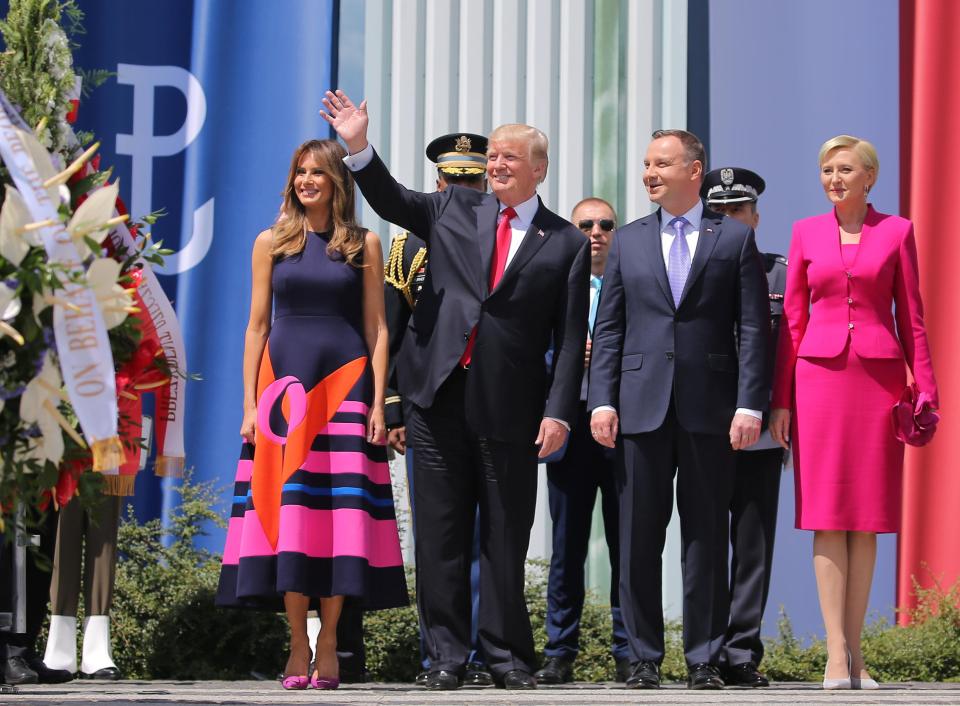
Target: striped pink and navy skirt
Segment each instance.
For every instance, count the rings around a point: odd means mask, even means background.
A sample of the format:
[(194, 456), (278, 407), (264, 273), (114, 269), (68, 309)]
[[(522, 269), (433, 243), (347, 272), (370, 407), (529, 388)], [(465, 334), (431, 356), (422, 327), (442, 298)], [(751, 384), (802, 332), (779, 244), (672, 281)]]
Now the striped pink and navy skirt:
[(292, 591), (316, 598), (340, 595), (354, 598), (364, 609), (373, 610), (407, 605), (408, 599), (385, 447), (366, 442), (367, 404), (354, 399), (356, 388), (315, 436), (303, 462), (288, 476), (277, 481), (280, 500), (269, 518), (255, 507), (253, 487), (257, 447), (267, 451), (270, 442), (262, 442), (259, 427), (256, 446), (244, 443), (237, 469), (233, 501), (216, 601), (220, 606), (282, 610), (283, 593)]

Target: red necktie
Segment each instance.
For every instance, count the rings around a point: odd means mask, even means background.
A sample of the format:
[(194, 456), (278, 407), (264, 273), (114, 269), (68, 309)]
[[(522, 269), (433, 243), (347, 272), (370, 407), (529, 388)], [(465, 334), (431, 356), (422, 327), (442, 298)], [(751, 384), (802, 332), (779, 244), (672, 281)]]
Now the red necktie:
[[(511, 206), (501, 211), (496, 235), (496, 239), (489, 279), (489, 292), (493, 291), (501, 279), (504, 272), (512, 238), (512, 230), (510, 222), (517, 214)], [(460, 365), (465, 368), (469, 366), (476, 339), (476, 326), (471, 333), (465, 349), (460, 359)]]

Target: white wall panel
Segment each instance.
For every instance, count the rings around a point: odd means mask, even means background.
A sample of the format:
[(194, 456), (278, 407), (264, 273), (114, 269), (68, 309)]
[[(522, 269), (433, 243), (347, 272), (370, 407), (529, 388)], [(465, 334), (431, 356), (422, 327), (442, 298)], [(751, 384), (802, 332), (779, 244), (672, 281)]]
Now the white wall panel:
[(593, 89), (593, 0), (567, 0), (560, 15), (559, 42), (558, 114), (556, 135), (548, 134), (557, 154), (552, 169), (557, 184), (556, 211), (567, 218), (574, 205), (592, 190), (592, 171), (586, 167), (592, 163), (591, 149), (593, 141), (592, 119)]
[[(368, 0), (365, 6), (364, 27), (364, 66), (363, 70), (364, 96), (350, 96), (355, 100), (367, 99), (370, 118), (368, 133), (369, 139), (381, 155), (389, 155), (391, 118), (390, 114), (391, 76), (392, 56), (391, 52), (393, 0)], [(364, 199), (362, 208), (361, 223), (381, 235), (384, 243), (389, 242), (391, 230), (389, 225), (378, 216)]]
[(493, 129), (491, 125), (493, 45), (493, 0), (460, 0), (459, 45), (459, 104), (457, 130), (486, 135)]
[(526, 82), (524, 122), (538, 128), (548, 136), (550, 165), (546, 180), (538, 190), (548, 208), (557, 209), (557, 173), (563, 167), (555, 140), (557, 133), (559, 106), (558, 94), (560, 42), (559, 32), (561, 4), (550, 0), (528, 0), (527, 8), (526, 37)]
[(659, 121), (661, 111), (660, 78), (662, 65), (660, 28), (662, 9), (661, 0), (653, 2), (630, 2), (627, 9), (625, 80), (626, 119), (625, 132), (625, 158), (622, 162), (622, 177), (624, 184), (624, 200), (621, 206), (620, 222), (627, 223), (651, 212), (651, 206), (642, 182), (643, 160), (650, 135)]
[(390, 113), (391, 145), (388, 165), (393, 175), (408, 188), (421, 190), (423, 186), (423, 174), (422, 165), (426, 83), (424, 71), (426, 41), (423, 40), (425, 24), (425, 0), (397, 0), (393, 5), (391, 98)]
[(493, 127), (506, 123), (522, 123), (526, 121), (524, 116), (526, 83), (525, 51), (526, 13), (527, 0), (494, 0), (493, 22), (492, 91), (491, 109)]
[(419, 149), (420, 160), (415, 165), (420, 165), (423, 171), (422, 184), (425, 191), (431, 190), (436, 180), (436, 169), (425, 159), (424, 148), (433, 138), (459, 129), (457, 111), (460, 87), (458, 77), (459, 33), (460, 0), (431, 0), (426, 5), (426, 37), (431, 38), (425, 42), (424, 111), (423, 139)]

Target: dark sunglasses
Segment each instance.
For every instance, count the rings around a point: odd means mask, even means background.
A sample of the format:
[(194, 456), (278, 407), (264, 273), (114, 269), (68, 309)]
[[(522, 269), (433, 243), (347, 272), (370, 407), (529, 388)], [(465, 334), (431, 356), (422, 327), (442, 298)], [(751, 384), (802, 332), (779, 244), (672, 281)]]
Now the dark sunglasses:
[(609, 219), (601, 219), (597, 221), (590, 219), (579, 220), (578, 227), (583, 231), (588, 232), (592, 230), (595, 223), (599, 225), (602, 230), (608, 232), (614, 230), (615, 224), (613, 220)]

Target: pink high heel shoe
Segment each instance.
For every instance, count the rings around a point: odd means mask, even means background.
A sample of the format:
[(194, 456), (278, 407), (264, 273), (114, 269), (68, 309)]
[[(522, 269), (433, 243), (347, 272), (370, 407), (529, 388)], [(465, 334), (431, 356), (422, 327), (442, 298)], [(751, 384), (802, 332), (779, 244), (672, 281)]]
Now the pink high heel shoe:
[(336, 677), (331, 677), (311, 676), (310, 681), (310, 686), (315, 689), (329, 690), (333, 690), (338, 688), (340, 684), (340, 679)]
[(307, 676), (287, 676), (282, 681), (282, 685), (285, 690), (305, 690), (310, 682)]

